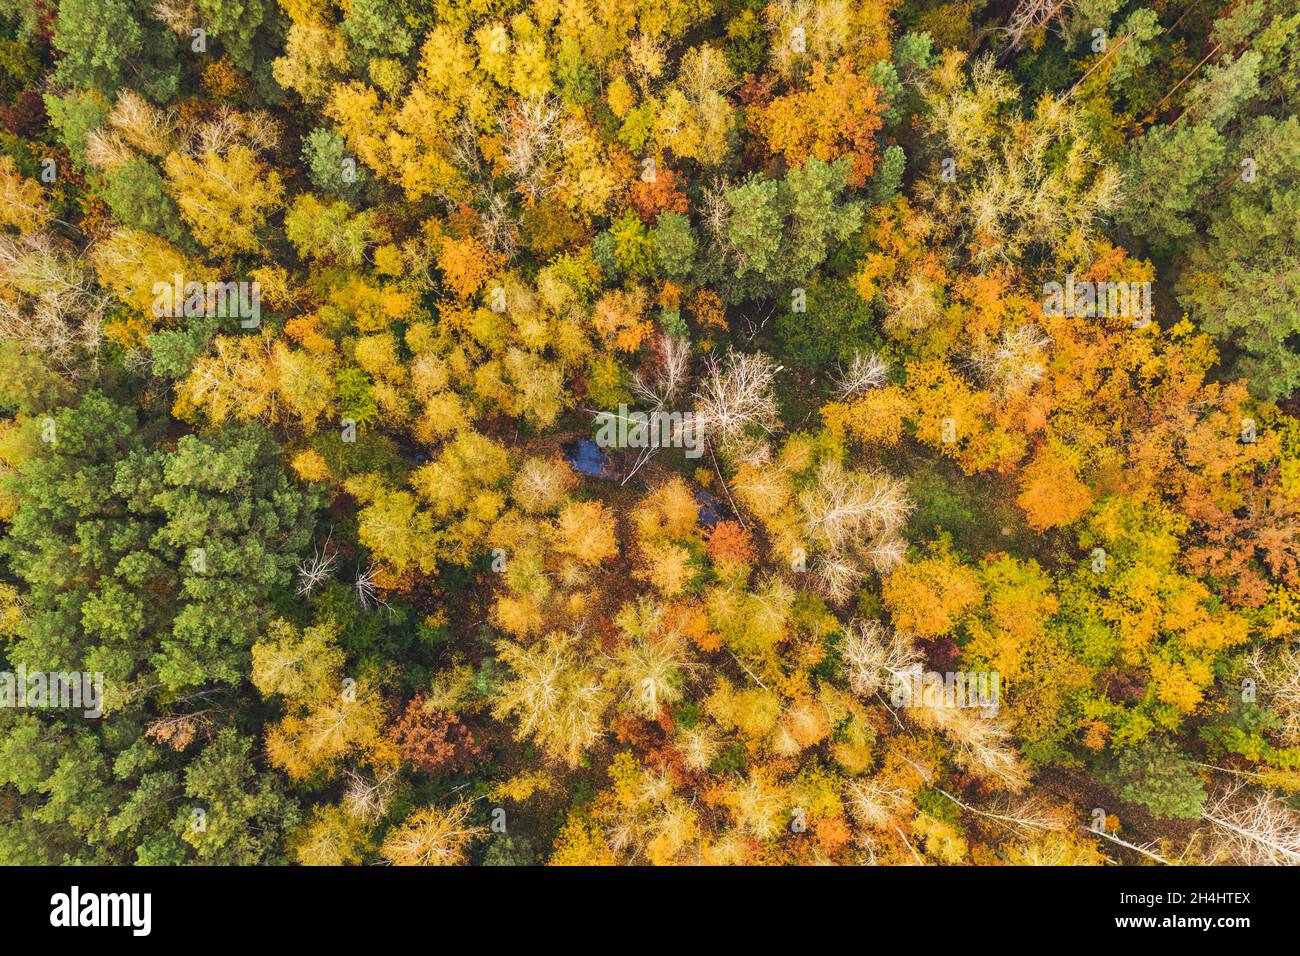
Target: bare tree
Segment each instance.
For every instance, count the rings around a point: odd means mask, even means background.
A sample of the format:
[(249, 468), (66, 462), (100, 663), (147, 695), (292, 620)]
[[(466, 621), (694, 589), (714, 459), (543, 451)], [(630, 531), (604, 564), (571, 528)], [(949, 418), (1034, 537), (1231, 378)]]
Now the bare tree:
[(149, 349), (142, 347), (133, 347), (126, 350), (122, 359), (124, 367), (135, 374), (145, 376), (153, 374), (154, 362), (152, 353)]
[(872, 389), (884, 385), (887, 380), (890, 368), (888, 361), (882, 358), (876, 353), (866, 353), (855, 351), (853, 358), (848, 366), (840, 370), (835, 387), (835, 393), (838, 398), (843, 399), (859, 396)]
[(86, 137), (85, 159), (88, 164), (98, 170), (109, 170), (133, 158), (134, 153), (122, 134), (116, 130), (101, 128), (89, 131)]
[(981, 808), (968, 804), (943, 788), (935, 788), (937, 792), (959, 807), (975, 815), (993, 822), (1021, 837), (1030, 838), (1052, 832), (1065, 832), (1072, 829), (1075, 823), (1070, 806), (1050, 805), (1039, 796), (1032, 794), (1023, 797), (1005, 798), (989, 807)]
[(478, 141), (478, 132), (472, 119), (467, 115), (462, 114), (458, 121), (455, 131), (447, 136), (449, 147), (449, 156), (454, 165), (482, 183), (483, 160)]
[(199, 17), (197, 6), (192, 0), (157, 0), (150, 11), (152, 17), (180, 36), (189, 36), (191, 29), (198, 25)]
[(725, 249), (727, 245), (726, 240), (726, 229), (732, 214), (731, 205), (725, 196), (730, 188), (730, 182), (724, 178), (716, 178), (711, 184), (704, 188), (699, 210), (700, 223), (705, 232), (711, 237), (712, 242), (717, 249)]
[(266, 109), (258, 109), (241, 114), (241, 125), (247, 144), (254, 150), (263, 152), (275, 149), (281, 141), (283, 134), (282, 124)]
[(195, 130), (187, 146), (187, 151), (194, 156), (201, 156), (210, 152), (221, 154), (241, 140), (241, 128), (235, 111), (227, 107), (222, 107), (213, 119), (199, 125)]
[(1273, 709), (1281, 719), (1280, 733), (1285, 742), (1292, 744), (1300, 742), (1300, 653), (1288, 648), (1269, 658), (1263, 649), (1256, 648), (1249, 659), (1249, 668), (1268, 697)]
[(690, 346), (687, 340), (665, 335), (660, 338), (658, 353), (659, 360), (651, 377), (645, 378), (638, 372), (633, 375), (630, 386), (633, 394), (656, 410), (664, 409), (675, 399), (689, 376), (690, 358)]
[(756, 430), (770, 433), (777, 420), (778, 409), (772, 386), (775, 375), (782, 369), (761, 353), (745, 353), (729, 351), (722, 361), (710, 356), (699, 390), (696, 394), (695, 426), (701, 430), (705, 440), (723, 447), (744, 445)]
[(508, 261), (513, 260), (518, 250), (518, 220), (511, 208), (509, 200), (501, 194), (485, 189), (478, 229), (480, 238), (490, 250), (501, 255)]
[(1221, 792), (1203, 812), (1202, 817), (1214, 826), (1217, 839), (1216, 854), (1245, 865), (1300, 865), (1300, 816), (1270, 792), (1263, 790), (1249, 790), (1241, 785), (1234, 785)]
[(687, 769), (697, 772), (703, 772), (713, 763), (721, 750), (723, 742), (716, 726), (710, 723), (688, 728), (678, 724), (675, 730), (674, 744), (677, 750), (682, 754), (683, 762)]
[(892, 534), (877, 536), (863, 551), (864, 556), (868, 558), (875, 569), (879, 572), (883, 572), (895, 567), (905, 559), (908, 545), (906, 540), (901, 534), (891, 533)]
[(806, 537), (812, 546), (814, 579), (819, 590), (833, 602), (840, 603), (849, 599), (870, 568), (883, 573), (901, 562), (906, 552), (906, 544), (899, 533), (911, 508), (903, 482), (878, 472), (847, 471), (838, 461), (831, 459), (822, 463), (811, 483), (799, 493), (797, 500)]
[(575, 120), (566, 114), (560, 101), (549, 97), (535, 97), (515, 102), (499, 121), (505, 142), (504, 157), (508, 175), (516, 182), (521, 193), (533, 202), (541, 199), (554, 188), (555, 173), (565, 147), (577, 136), (578, 128)]
[(1012, 14), (1003, 30), (1008, 38), (1008, 51), (1018, 50), (1028, 35), (1047, 25), (1068, 7), (1069, 0), (1021, 0)]
[[(170, 151), (173, 146), (177, 128), (177, 119), (175, 111), (160, 109), (133, 91), (125, 90), (120, 93), (108, 120), (110, 126), (138, 150), (160, 158)], [(264, 113), (265, 121), (274, 122), (269, 115)]]
[[(773, 66), (782, 77), (800, 76), (812, 62), (828, 59), (853, 40), (849, 27), (853, 19), (847, 0), (778, 0), (767, 6), (763, 15), (771, 35), (770, 42)], [(793, 42), (795, 29), (801, 32), (802, 44)]]
[(888, 309), (885, 319), (886, 326), (892, 330), (903, 330), (918, 331), (936, 324), (943, 314), (937, 296), (936, 286), (928, 279), (919, 275), (912, 275), (904, 282), (893, 285), (886, 291), (885, 298)]
[(346, 775), (347, 784), (340, 802), (350, 816), (374, 822), (381, 818), (387, 811), (393, 797), (394, 789), (393, 779), (397, 772), (394, 768), (378, 779), (372, 779), (354, 770), (349, 770)]
[(93, 367), (102, 339), (102, 322), (109, 298), (97, 288), (92, 274), (81, 258), (54, 244), (47, 235), (20, 237), (1, 235), (0, 240), (0, 339), (19, 342), (41, 354), (68, 373), (75, 367), (77, 354), (88, 355)]
[(337, 550), (332, 547), (328, 537), (323, 545), (314, 545), (314, 552), (313, 556), (300, 562), (297, 572), (299, 578), (298, 595), (309, 596), (314, 590), (331, 577), (337, 560)]
[(363, 610), (370, 610), (380, 606), (388, 606), (379, 596), (378, 589), (374, 582), (376, 570), (375, 566), (372, 562), (368, 567), (363, 570), (359, 569), (354, 584), (354, 588), (358, 604)]
[(739, 325), (743, 326), (746, 344), (752, 344), (757, 337), (761, 334), (776, 313), (776, 304), (770, 301), (756, 303), (738, 314)]
[(819, 467), (814, 481), (799, 494), (798, 500), (809, 536), (821, 542), (834, 551), (842, 551), (865, 543), (863, 539), (897, 531), (904, 523), (911, 509), (904, 482), (878, 472), (858, 472), (845, 469), (837, 460), (829, 459)]
[(861, 826), (875, 830), (883, 830), (891, 826), (899, 816), (907, 812), (913, 803), (913, 795), (903, 787), (891, 786), (871, 778), (850, 780), (845, 788), (846, 806), (853, 819)]
[(982, 342), (972, 349), (969, 358), (970, 364), (980, 378), (1005, 394), (1017, 392), (1039, 382), (1045, 373), (1047, 349), (1051, 339), (1032, 322), (1005, 331), (995, 343)]
[(1010, 731), (1001, 721), (991, 718), (979, 709), (956, 706), (914, 707), (908, 712), (921, 723), (937, 727), (953, 747), (956, 764), (978, 778), (1017, 793), (1029, 785), (1029, 774), (1020, 758)]
[(886, 628), (878, 622), (854, 620), (848, 626), (841, 653), (848, 667), (849, 686), (856, 693), (863, 697), (877, 694), (887, 681), (902, 679), (922, 662), (922, 656), (907, 635)]
[[(653, 375), (647, 378), (638, 373), (633, 375), (630, 388), (635, 397), (649, 405), (652, 413), (661, 411), (676, 398), (689, 374), (690, 349), (688, 341), (665, 335), (661, 337), (658, 364)], [(652, 429), (655, 436), (649, 444), (639, 450), (636, 460), (620, 482), (624, 486), (653, 458), (660, 448), (657, 429)], [(698, 437), (685, 435), (684, 429), (696, 426), (684, 418), (673, 426), (672, 440), (679, 443), (688, 438), (698, 441)], [(599, 419), (608, 416), (609, 412), (594, 413)]]
[(214, 721), (207, 715), (215, 711), (210, 709), (201, 711), (168, 715), (154, 719), (146, 725), (145, 736), (154, 742), (165, 745), (176, 751), (184, 750), (197, 738), (208, 739), (215, 730)]
[(841, 553), (815, 554), (811, 564), (814, 586), (833, 603), (842, 604), (851, 597), (865, 576), (865, 570), (861, 562), (857, 557)]

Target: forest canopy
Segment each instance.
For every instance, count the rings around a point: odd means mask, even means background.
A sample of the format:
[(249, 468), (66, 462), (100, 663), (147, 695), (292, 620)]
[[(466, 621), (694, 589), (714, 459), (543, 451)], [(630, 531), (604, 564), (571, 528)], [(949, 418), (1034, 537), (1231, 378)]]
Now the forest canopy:
[(593, 864), (1300, 864), (1300, 10), (1293, 0), (158, 0), (0, 0), (0, 864), (588, 865)]

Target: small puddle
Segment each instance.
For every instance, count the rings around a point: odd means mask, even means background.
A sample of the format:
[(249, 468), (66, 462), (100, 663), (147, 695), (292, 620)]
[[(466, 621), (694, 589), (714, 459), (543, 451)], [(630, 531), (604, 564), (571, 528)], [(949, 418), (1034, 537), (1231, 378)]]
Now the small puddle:
[(588, 438), (579, 438), (563, 447), (564, 458), (579, 474), (604, 479), (614, 479), (616, 476), (614, 468), (607, 453), (593, 440)]
[(701, 525), (707, 528), (712, 528), (725, 519), (724, 506), (721, 501), (705, 491), (697, 490), (695, 494), (699, 505), (699, 514), (698, 519)]

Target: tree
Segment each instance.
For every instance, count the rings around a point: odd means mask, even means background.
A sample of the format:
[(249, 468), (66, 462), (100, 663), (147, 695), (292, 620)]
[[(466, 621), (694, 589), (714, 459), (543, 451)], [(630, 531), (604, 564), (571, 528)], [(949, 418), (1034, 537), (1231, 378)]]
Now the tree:
[(689, 275), (694, 265), (696, 242), (688, 217), (678, 212), (661, 212), (658, 217), (657, 224), (650, 234), (650, 240), (658, 268), (669, 278), (682, 279)]
[(394, 727), (394, 734), (400, 746), (403, 758), (425, 773), (456, 772), (467, 768), (483, 755), (484, 746), (477, 742), (473, 733), (452, 714), (435, 707), (422, 696), (417, 695), (408, 704), (403, 714)]
[(446, 286), (457, 296), (467, 298), (472, 297), (503, 264), (503, 258), (484, 248), (481, 243), (471, 238), (463, 239), (448, 238), (443, 243), (439, 253), (439, 266), (443, 273)]
[(938, 554), (921, 560), (902, 564), (885, 579), (882, 588), (882, 599), (892, 618), (896, 628), (929, 638), (947, 634), (957, 625), (965, 611), (980, 599), (981, 590), (977, 575), (970, 569), (962, 565), (951, 555)]
[(853, 201), (840, 202), (851, 170), (850, 159), (842, 158), (830, 164), (814, 158), (779, 180), (751, 177), (736, 186), (709, 197), (704, 211), (705, 223), (711, 234), (715, 254), (704, 266), (701, 278), (720, 287), (731, 302), (777, 294), (789, 296), (792, 287), (803, 281), (835, 248), (862, 226), (863, 206)]
[(227, 54), (240, 69), (251, 72), (254, 65), (253, 40), (258, 30), (270, 14), (266, 0), (196, 0), (198, 10), (213, 37), (220, 40)]
[[(249, 675), (248, 647), (261, 624), (269, 594), (284, 586), (312, 527), (313, 498), (291, 486), (280, 471), (278, 447), (261, 428), (238, 428), (206, 438), (185, 435), (177, 442), (159, 442), (159, 426), (93, 392), (78, 404), (53, 414), (51, 437), (8, 478), (20, 499), (1, 549), (24, 590), (24, 611), (6, 650), (7, 658), (35, 671), (80, 670), (103, 673), (103, 720), (89, 722), (56, 710), (4, 722), (0, 748), (21, 747), (31, 754), (8, 777), (26, 796), (17, 814), (47, 841), (45, 850), (11, 843), (6, 851), (30, 862), (249, 863), (280, 860), (282, 828), (294, 826), (296, 808), (269, 775), (255, 775), (248, 761), (250, 741), (231, 726), (240, 688)], [(192, 728), (161, 747), (141, 735), (160, 718), (182, 722)], [(207, 829), (193, 828), (192, 807), (207, 813)]]
[(113, 167), (106, 172), (104, 198), (118, 220), (131, 229), (165, 237), (175, 244), (181, 237), (175, 206), (165, 192), (163, 178), (151, 163), (143, 158), (135, 157)]
[(58, 132), (58, 139), (68, 151), (77, 168), (84, 170), (86, 166), (86, 142), (88, 134), (100, 127), (109, 114), (110, 105), (101, 92), (94, 90), (71, 90), (61, 96), (46, 94), (44, 104), (50, 122)]
[(487, 832), (485, 827), (473, 825), (469, 821), (473, 808), (472, 802), (464, 801), (448, 809), (432, 807), (416, 810), (400, 825), (389, 831), (380, 849), (380, 854), (391, 864), (401, 866), (457, 865), (465, 862), (469, 845)]
[(292, 837), (292, 850), (297, 862), (307, 866), (335, 866), (360, 864), (369, 849), (367, 842), (369, 828), (363, 818), (349, 814), (343, 807), (327, 806), (316, 806), (307, 821)]
[(370, 55), (404, 55), (411, 47), (413, 38), (403, 23), (400, 8), (386, 0), (359, 0), (350, 7), (341, 29), (352, 42)]
[(1291, 73), (1300, 62), (1294, 22), (1282, 4), (1264, 3), (1224, 12), (1212, 27), (1218, 58), (1177, 91), (1180, 96), (1178, 122), (1154, 125), (1130, 143), (1124, 169), (1131, 183), (1120, 217), (1163, 258), (1179, 254), (1175, 263), (1179, 301), (1203, 327), (1240, 354), (1232, 362), (1233, 373), (1249, 377), (1253, 393), (1270, 399), (1290, 393), (1300, 381), (1300, 362), (1294, 348), (1295, 318), (1285, 304), (1295, 294), (1296, 264), (1289, 238), (1295, 231), (1295, 197), (1300, 186), (1300, 121), (1281, 110), (1266, 78)]
[(395, 747), (385, 738), (386, 708), (377, 688), (367, 680), (350, 683), (340, 678), (331, 690), (315, 700), (297, 702), (291, 713), (267, 732), (266, 749), (271, 762), (285, 771), (292, 780), (301, 781), (313, 778), (328, 780), (338, 773), (340, 761), (348, 757), (358, 757), (381, 768), (396, 763)]
[(0, 225), (15, 228), (23, 235), (33, 233), (44, 226), (49, 217), (49, 212), (45, 202), (44, 191), (36, 181), (22, 176), (10, 156), (2, 156), (0, 160)]
[(285, 234), (304, 258), (309, 257), (353, 268), (363, 265), (369, 247), (388, 238), (377, 224), (373, 210), (357, 213), (343, 200), (326, 205), (310, 194), (301, 194), (294, 202), (285, 216)]
[(1243, 865), (1297, 865), (1300, 861), (1300, 828), (1297, 824), (1295, 811), (1289, 809), (1282, 800), (1267, 791), (1246, 792), (1240, 787), (1229, 787), (1217, 794), (1203, 813), (1204, 818), (1214, 826), (1217, 853)]
[(300, 630), (284, 619), (275, 619), (269, 627), (266, 635), (253, 646), (251, 681), (263, 695), (278, 695), (289, 700), (310, 702), (322, 699), (332, 691), (343, 669), (345, 655), (336, 644), (339, 628), (333, 621)]
[[(1019, 260), (1031, 248), (1078, 258), (1087, 256), (1081, 246), (1104, 211), (1116, 204), (1120, 183), (1119, 172), (1105, 160), (1096, 141), (1090, 138), (1080, 109), (1055, 96), (1042, 97), (1027, 116), (1016, 106), (1005, 106), (1019, 100), (1017, 88), (988, 56), (975, 61), (968, 76), (961, 69), (965, 56), (952, 49), (935, 72), (938, 82), (929, 88), (925, 127), (936, 142), (935, 161), (917, 193), (957, 252), (981, 267)], [(1069, 162), (1051, 163), (1048, 156), (1069, 156)], [(945, 178), (944, 161), (959, 175)]]
[(236, 143), (223, 154), (210, 149), (197, 157), (173, 152), (164, 163), (170, 187), (182, 214), (197, 239), (215, 253), (229, 255), (258, 252), (263, 246), (258, 234), (268, 216), (282, 206), (284, 190), (278, 173), (264, 168), (250, 147)]
[(1038, 530), (1067, 525), (1081, 517), (1093, 502), (1092, 492), (1078, 477), (1077, 470), (1066, 453), (1045, 447), (1041, 449), (1023, 471), (1021, 478), (1022, 493), (1016, 500), (1027, 514), (1030, 524)]
[[(330, 95), (337, 80), (350, 66), (347, 41), (340, 31), (330, 23), (312, 19), (305, 22), (295, 21), (289, 26), (283, 55), (272, 62), (272, 73), (276, 82), (287, 89), (292, 89), (307, 101), (321, 101)], [(322, 153), (320, 141), (315, 134), (322, 133), (338, 137), (337, 133), (317, 128), (304, 142), (304, 150), (312, 149), (312, 159), (308, 159), (317, 185), (326, 188), (320, 178), (325, 167), (329, 169), (328, 176), (341, 185), (347, 185), (341, 178), (343, 166), (330, 161), (336, 157), (341, 161), (344, 147), (340, 136), (336, 147), (329, 145), (333, 156)], [(362, 184), (364, 172), (358, 169), (355, 185)], [(338, 195), (348, 191), (330, 188)]]
[(654, 222), (659, 217), (670, 214), (685, 214), (689, 207), (689, 200), (679, 189), (679, 178), (671, 169), (656, 167), (648, 178), (644, 176), (635, 183), (630, 192), (630, 201), (647, 224)]
[(614, 526), (614, 516), (606, 506), (599, 501), (570, 503), (559, 512), (553, 535), (554, 547), (563, 554), (570, 556), (580, 564), (594, 566), (601, 564), (618, 554), (618, 546)]
[(1200, 816), (1207, 797), (1205, 789), (1195, 772), (1192, 763), (1175, 744), (1167, 740), (1153, 738), (1120, 752), (1114, 762), (1099, 776), (1103, 782), (1113, 787), (1122, 799), (1141, 804), (1159, 818), (1196, 818)]
[(492, 711), (498, 719), (511, 718), (517, 721), (516, 738), (535, 740), (550, 758), (576, 767), (580, 758), (605, 732), (603, 718), (611, 699), (610, 691), (603, 685), (600, 672), (581, 654), (577, 635), (554, 632), (526, 647), (513, 642), (500, 642), (497, 646), (498, 657), (510, 670), (512, 677), (500, 688)]
[[(259, 427), (236, 427), (207, 439), (185, 435), (171, 451), (150, 447), (132, 412), (92, 393), (79, 405), (53, 417), (57, 442), (43, 446), (44, 454), (26, 463), (15, 478), (22, 502), (4, 547), (14, 570), (27, 584), (31, 609), (19, 644), (31, 652), (34, 669), (40, 661), (100, 671), (125, 694), (135, 682), (158, 684), (173, 691), (214, 682), (235, 685), (247, 675), (247, 651), (262, 621), (264, 596), (287, 583), (298, 552), (310, 535), (315, 502), (311, 494), (293, 489), (281, 471), (276, 443)], [(69, 579), (83, 582), (72, 590), (64, 586)]]
[(852, 71), (847, 59), (840, 59), (829, 71), (823, 63), (815, 64), (806, 84), (800, 89), (774, 99), (756, 114), (755, 122), (773, 152), (780, 153), (791, 167), (801, 166), (810, 158), (829, 163), (844, 157), (849, 157), (848, 185), (854, 188), (862, 187), (874, 171), (877, 159), (876, 133), (882, 128), (878, 88)]
[(96, 87), (102, 91), (112, 92), (122, 80), (130, 60), (143, 50), (145, 33), (137, 17), (137, 6), (129, 0), (78, 0), (74, 2), (60, 3), (53, 41), (55, 46), (66, 54), (58, 67), (63, 80), (71, 85), (83, 87)]
[(194, 826), (193, 807), (180, 809), (176, 825), (186, 841), (195, 847), (198, 862), (208, 865), (238, 866), (265, 862), (266, 847), (278, 844), (284, 834), (296, 826), (300, 815), (296, 802), (277, 791), (271, 778), (258, 776), (249, 759), (254, 741), (238, 735), (233, 728), (225, 728), (185, 771), (185, 794), (200, 805), (204, 813), (202, 826)]
[(0, 290), (0, 338), (44, 359), (54, 368), (70, 375), (85, 366), (94, 367), (104, 335), (103, 322), (108, 303), (107, 298), (95, 285), (89, 265), (75, 256), (75, 251), (43, 234), (35, 234), (22, 238), (0, 233), (0, 277), (4, 280)]
[(313, 183), (319, 188), (347, 200), (355, 200), (364, 190), (370, 179), (370, 174), (349, 155), (342, 136), (335, 130), (317, 126), (303, 140), (302, 159), (307, 164)]

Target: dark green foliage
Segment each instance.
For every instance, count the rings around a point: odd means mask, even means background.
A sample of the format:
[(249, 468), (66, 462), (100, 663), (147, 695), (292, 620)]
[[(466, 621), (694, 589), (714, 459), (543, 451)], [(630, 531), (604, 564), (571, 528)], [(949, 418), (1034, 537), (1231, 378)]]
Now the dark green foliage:
[[(267, 848), (274, 845), (299, 822), (297, 803), (276, 790), (272, 775), (257, 772), (252, 763), (254, 741), (237, 733), (233, 728), (225, 728), (185, 771), (185, 794), (195, 806), (179, 810), (175, 828), (193, 848), (198, 861), (206, 865), (229, 866), (279, 862), (275, 856), (268, 857)], [(202, 810), (202, 828), (195, 825), (195, 809)]]
[(130, 59), (141, 52), (145, 36), (135, 5), (129, 0), (64, 0), (59, 5), (59, 12), (54, 35), (54, 45), (66, 55), (59, 65), (59, 75), (64, 82), (84, 87), (95, 86), (103, 90), (113, 90), (122, 82)]
[(804, 298), (805, 312), (793, 311), (792, 302), (779, 300), (775, 321), (778, 356), (794, 364), (811, 368), (827, 368), (850, 359), (855, 351), (871, 351), (877, 343), (872, 307), (843, 282), (817, 277), (808, 284)]
[[(235, 700), (249, 673), (248, 647), (260, 632), (271, 593), (289, 587), (292, 567), (312, 530), (313, 497), (286, 482), (276, 445), (260, 426), (238, 426), (206, 439), (191, 435), (167, 442), (153, 427), (98, 393), (53, 416), (53, 439), (10, 480), (22, 499), (0, 551), (25, 589), (25, 612), (14, 639), (4, 648), (5, 667), (103, 673), (103, 719), (86, 719), (76, 710), (0, 714), (0, 741), (5, 781), (32, 799), (5, 812), (27, 822), (6, 826), (0, 856), (12, 862), (169, 862), (248, 863), (275, 859), (281, 829), (292, 825), (296, 812), (265, 774), (255, 781), (248, 758), (253, 742), (227, 725), (241, 710)], [(212, 739), (185, 771), (180, 754), (143, 736), (147, 723), (155, 717), (196, 713), (193, 736)], [(193, 827), (195, 807), (207, 813), (203, 830)]]
[(190, 321), (185, 329), (162, 330), (151, 334), (147, 339), (152, 359), (153, 374), (175, 379), (183, 377), (189, 370), (194, 361), (206, 348), (217, 331), (218, 320), (207, 318), (197, 318)]
[(1114, 790), (1121, 799), (1140, 804), (1158, 818), (1194, 818), (1199, 816), (1206, 799), (1206, 792), (1189, 758), (1174, 743), (1156, 738), (1149, 738), (1141, 743), (1122, 751), (1116, 759), (1099, 774), (1099, 778)]
[(390, 0), (355, 0), (349, 6), (349, 13), (342, 26), (344, 33), (363, 50), (372, 55), (404, 55), (410, 48), (414, 39), (403, 23), (402, 10)]
[(1155, 254), (1169, 258), (1179, 270), (1178, 301), (1200, 325), (1225, 345), (1234, 374), (1249, 378), (1252, 391), (1266, 400), (1285, 396), (1300, 385), (1300, 315), (1293, 306), (1300, 292), (1300, 256), (1295, 247), (1300, 234), (1300, 122), (1292, 115), (1281, 115), (1286, 89), (1300, 70), (1300, 17), (1285, 4), (1262, 2), (1241, 7), (1215, 24), (1215, 32), (1236, 52), (1208, 65), (1186, 92), (1179, 123), (1151, 128), (1130, 147), (1126, 172), (1132, 184), (1122, 218), (1136, 234), (1148, 240)]
[(726, 192), (727, 219), (720, 234), (713, 237), (713, 249), (704, 255), (699, 270), (701, 279), (715, 284), (730, 302), (780, 295), (788, 297), (836, 247), (862, 226), (863, 204), (844, 198), (849, 161), (843, 158), (832, 165), (813, 160), (779, 180), (751, 177)]
[(231, 427), (208, 439), (185, 435), (172, 450), (149, 441), (132, 412), (99, 395), (54, 416), (56, 440), (13, 481), (23, 503), (2, 546), (14, 572), (28, 587), (28, 611), (10, 656), (32, 667), (100, 671), (119, 694), (132, 682), (158, 683), (173, 691), (214, 682), (237, 684), (247, 672), (247, 649), (257, 635), (265, 596), (288, 583), (297, 554), (310, 536), (315, 501), (284, 478), (275, 443), (260, 426)]
[(182, 241), (178, 214), (174, 205), (165, 191), (162, 177), (151, 163), (141, 157), (133, 157), (111, 168), (105, 176), (105, 186), (102, 195), (119, 221), (132, 228), (166, 237), (174, 243)]
[(537, 863), (536, 853), (529, 838), (502, 833), (492, 835), (482, 861), (486, 866), (531, 866)]
[(253, 45), (255, 36), (270, 18), (274, 7), (268, 0), (196, 0), (210, 35), (219, 41), (236, 65), (245, 70), (253, 69), (255, 55)]
[(880, 205), (890, 202), (897, 194), (901, 187), (906, 163), (906, 156), (902, 147), (894, 144), (887, 147), (882, 153), (880, 163), (873, 175), (869, 184), (869, 194), (874, 205)]
[(348, 200), (355, 200), (370, 181), (368, 172), (359, 165), (347, 149), (342, 136), (332, 129), (316, 128), (303, 141), (302, 158), (306, 163), (313, 183), (319, 188)]
[(101, 125), (110, 111), (110, 106), (103, 96), (94, 91), (79, 91), (73, 90), (62, 96), (46, 93), (44, 102), (51, 123), (58, 131), (60, 139), (79, 168), (85, 169), (84, 154), (87, 134)]
[(650, 235), (656, 261), (662, 274), (671, 279), (679, 280), (688, 276), (694, 263), (696, 240), (688, 217), (681, 213), (660, 213), (655, 227)]
[(132, 0), (60, 0), (53, 38), (53, 45), (66, 55), (58, 63), (56, 75), (61, 83), (83, 88), (94, 87), (104, 94), (113, 94), (130, 76), (134, 87), (153, 100), (167, 101), (175, 95), (179, 79), (176, 57), (176, 39), (146, 13), (143, 5)]

